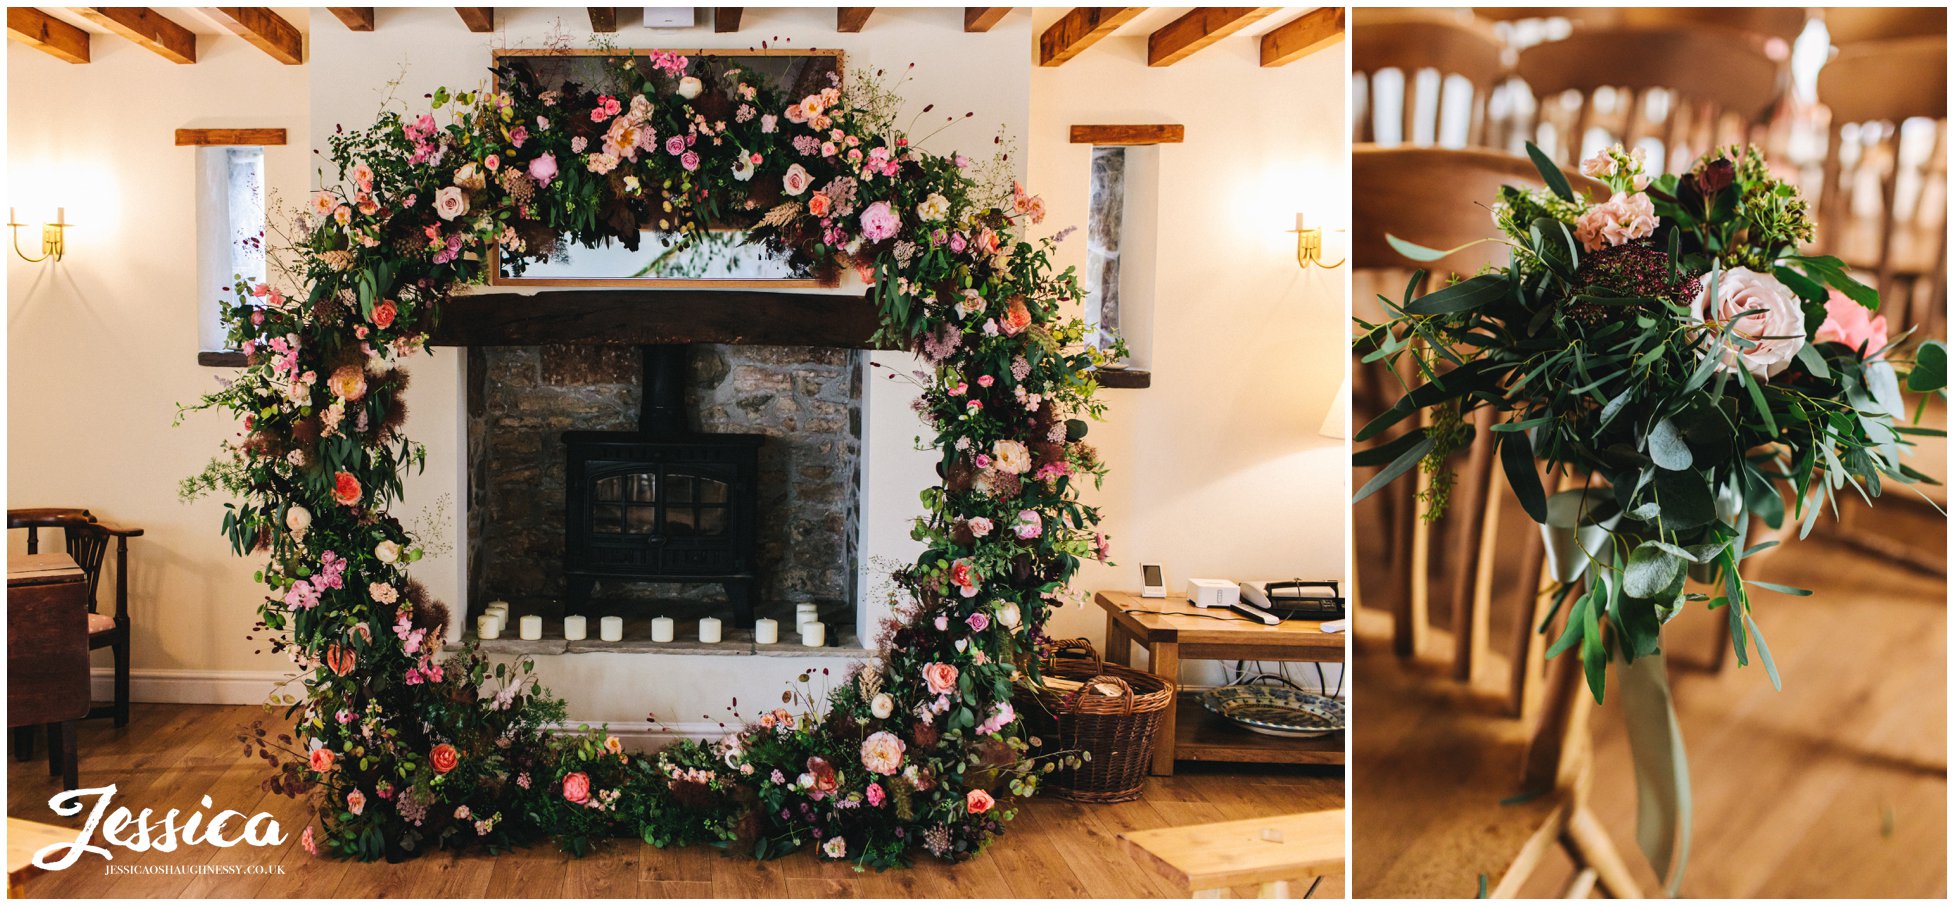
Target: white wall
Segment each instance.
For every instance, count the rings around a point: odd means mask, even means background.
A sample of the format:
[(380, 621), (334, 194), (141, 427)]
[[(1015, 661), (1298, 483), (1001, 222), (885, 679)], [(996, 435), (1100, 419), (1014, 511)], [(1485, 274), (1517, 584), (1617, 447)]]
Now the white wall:
[[(173, 130), (185, 127), (285, 127), (291, 144), (266, 151), (268, 185), (293, 200), (305, 190), (308, 152), (307, 68), (284, 66), (239, 39), (203, 39), (198, 64), (179, 66), (120, 38), (95, 38), (92, 64), (73, 65), (13, 42), (8, 42), (7, 203), (38, 223), (34, 207), (64, 205), (71, 223), (65, 261), (31, 265), (7, 253), (8, 409), (7, 506), (79, 505), (148, 533), (130, 544), (135, 666), (141, 671), (273, 671), (290, 665), (247, 638), (260, 599), (249, 562), (229, 556), (220, 529), (223, 501), (178, 502), (177, 481), (200, 470), (235, 427), (225, 415), (197, 415), (173, 429), (176, 407), (211, 389), (222, 370), (197, 366), (199, 309), (208, 296), (197, 284), (195, 221), (196, 148), (173, 146)], [(9, 549), (20, 551), (24, 533), (14, 532)], [(30, 245), (39, 230), (23, 230)]]
[[(1047, 199), (1050, 229), (1085, 225), (1091, 146), (1069, 144), (1069, 125), (1183, 123), (1185, 142), (1156, 148), (1158, 209), (1128, 225), (1152, 229), (1153, 260), (1123, 255), (1123, 282), (1151, 271), (1152, 297), (1126, 300), (1153, 310), (1121, 313), (1150, 320), (1152, 387), (1103, 391), (1111, 411), (1089, 436), (1112, 468), (1104, 489), (1089, 498), (1102, 506), (1116, 566), (1087, 565), (1077, 584), (1086, 589), (1137, 589), (1141, 562), (1164, 564), (1171, 594), (1183, 590), (1187, 578), (1340, 578), (1344, 572), (1347, 465), (1343, 442), (1317, 433), (1345, 371), (1344, 270), (1300, 270), (1295, 259), (1294, 214), (1338, 228), (1349, 225), (1343, 44), (1282, 67), (1261, 68), (1254, 41), (1238, 34), (1168, 67), (1147, 67), (1145, 36), (1107, 38), (1062, 66), (1033, 69), (1030, 187)], [(1050, 632), (1104, 641), (1102, 612), (1091, 606), (1059, 612)], [(1064, 244), (1061, 263), (1084, 266), (1085, 242), (1078, 236)], [(1037, 9), (1033, 28), (1042, 29), (1064, 10)], [(1189, 681), (1212, 681), (1217, 671), (1192, 668)], [(1333, 235), (1329, 257), (1340, 258), (1347, 243)]]

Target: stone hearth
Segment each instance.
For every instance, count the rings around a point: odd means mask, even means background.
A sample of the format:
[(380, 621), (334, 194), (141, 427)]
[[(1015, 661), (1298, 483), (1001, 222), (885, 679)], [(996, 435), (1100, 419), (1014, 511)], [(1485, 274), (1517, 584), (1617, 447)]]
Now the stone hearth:
[[(861, 351), (835, 348), (699, 344), (691, 348), (685, 394), (693, 427), (704, 432), (766, 435), (759, 459), (757, 614), (782, 620), (791, 629), (794, 603), (817, 602), (826, 617), (852, 623), (858, 537), (861, 440)], [(566, 430), (636, 430), (640, 413), (642, 358), (635, 346), (473, 346), (468, 353), (469, 556), (471, 601), (509, 599), (517, 611), (559, 615), (566, 586), (563, 573), (565, 452), (560, 437)], [(647, 606), (706, 611), (725, 599), (722, 587), (709, 584), (599, 582), (587, 613), (649, 614)]]

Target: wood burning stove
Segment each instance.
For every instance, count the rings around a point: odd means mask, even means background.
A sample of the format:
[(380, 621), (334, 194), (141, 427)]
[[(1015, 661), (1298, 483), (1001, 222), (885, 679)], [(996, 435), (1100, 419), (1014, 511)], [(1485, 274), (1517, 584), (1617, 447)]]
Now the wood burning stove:
[(674, 583), (718, 583), (724, 586), (736, 623), (750, 627), (754, 620), (756, 509), (759, 449), (764, 436), (694, 432), (685, 414), (684, 391), (687, 346), (645, 346), (640, 431), (570, 431), (563, 434), (567, 457), (565, 572), (570, 610), (577, 611), (588, 602), (596, 580)]

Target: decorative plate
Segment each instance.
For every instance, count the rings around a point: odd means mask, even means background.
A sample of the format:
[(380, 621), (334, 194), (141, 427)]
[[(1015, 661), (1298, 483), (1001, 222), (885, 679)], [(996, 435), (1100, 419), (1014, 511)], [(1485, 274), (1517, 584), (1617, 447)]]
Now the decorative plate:
[(1342, 731), (1345, 727), (1344, 704), (1335, 699), (1282, 686), (1264, 685), (1234, 685), (1207, 690), (1202, 697), (1203, 705), (1209, 710), (1251, 731), (1267, 735), (1299, 738), (1316, 737)]

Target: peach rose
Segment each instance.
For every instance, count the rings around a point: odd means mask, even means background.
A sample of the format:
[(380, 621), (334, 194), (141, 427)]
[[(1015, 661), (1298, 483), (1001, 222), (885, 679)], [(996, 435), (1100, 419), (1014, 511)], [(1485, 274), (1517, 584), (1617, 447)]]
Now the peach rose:
[(1874, 359), (1883, 358), (1882, 351), (1889, 341), (1887, 319), (1833, 289), (1826, 302), (1827, 316), (1813, 336), (1813, 342), (1829, 342), (1840, 343)]
[(862, 764), (870, 772), (882, 775), (893, 775), (900, 770), (905, 746), (900, 738), (886, 731), (880, 731), (868, 736), (861, 745)]
[(357, 657), (352, 649), (338, 643), (334, 643), (328, 647), (326, 654), (326, 663), (328, 667), (336, 676), (347, 676), (357, 665)]
[(811, 186), (812, 178), (802, 165), (795, 163), (790, 166), (782, 178), (784, 192), (789, 195), (796, 196), (803, 194)]
[(588, 800), (590, 789), (588, 775), (582, 772), (574, 772), (565, 776), (562, 783), (563, 797), (569, 802), (581, 804)]
[(958, 669), (953, 665), (938, 662), (927, 665), (924, 669), (923, 674), (927, 687), (932, 694), (948, 694), (955, 691), (958, 677)]
[(1006, 336), (1015, 336), (1032, 325), (1032, 317), (1022, 296), (1014, 296), (1007, 300), (1005, 314), (999, 322), (999, 328)]
[(341, 470), (335, 477), (333, 494), (336, 501), (343, 505), (352, 506), (360, 501), (362, 494), (362, 488), (357, 478), (350, 473)]
[[(1736, 320), (1732, 341), (1714, 354), (1720, 355), (1719, 369), (1735, 373), (1740, 367), (1761, 379), (1769, 379), (1786, 369), (1806, 340), (1802, 309), (1795, 295), (1774, 277), (1739, 267), (1722, 272), (1714, 286), (1705, 284), (1692, 305), (1692, 315), (1707, 325), (1703, 346), (1713, 345), (1726, 323)], [(1748, 349), (1733, 341), (1738, 336), (1750, 342)], [(1715, 309), (1709, 309), (1712, 289), (1715, 294)]]
[(968, 792), (966, 799), (967, 812), (971, 814), (982, 814), (991, 810), (994, 805), (994, 798), (987, 792), (980, 789), (974, 789)]
[(459, 761), (459, 753), (451, 744), (441, 743), (432, 748), (429, 754), (429, 762), (438, 774), (446, 774), (455, 768)]
[(336, 761), (336, 756), (331, 750), (321, 747), (312, 750), (309, 756), (309, 765), (314, 772), (325, 773), (332, 770)]
[(336, 395), (349, 402), (357, 401), (364, 397), (367, 387), (364, 370), (361, 365), (351, 364), (338, 368), (328, 379), (329, 389)]
[(356, 816), (362, 814), (366, 800), (365, 793), (355, 788), (346, 795), (347, 811)]
[(391, 326), (398, 314), (398, 308), (393, 300), (384, 300), (373, 309), (371, 319), (375, 326), (385, 329)]

